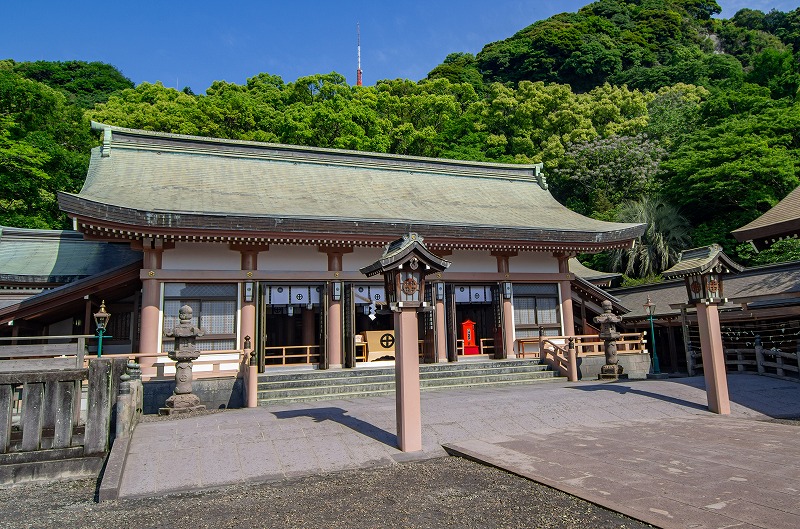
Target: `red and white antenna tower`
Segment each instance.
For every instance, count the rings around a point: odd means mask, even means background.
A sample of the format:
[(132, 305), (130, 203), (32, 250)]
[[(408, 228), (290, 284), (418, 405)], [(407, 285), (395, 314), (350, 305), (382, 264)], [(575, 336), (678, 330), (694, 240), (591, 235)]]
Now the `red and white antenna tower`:
[(360, 25), (361, 24), (357, 23), (357, 60), (358, 58), (357, 67), (357, 81), (356, 86), (362, 86), (362, 77), (361, 62), (360, 39)]

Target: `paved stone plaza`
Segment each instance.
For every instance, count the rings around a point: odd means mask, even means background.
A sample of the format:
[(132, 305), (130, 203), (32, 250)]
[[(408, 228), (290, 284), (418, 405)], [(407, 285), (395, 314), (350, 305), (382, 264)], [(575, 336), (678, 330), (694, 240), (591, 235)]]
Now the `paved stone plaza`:
[(536, 384), (497, 388), (433, 391), (422, 393), (423, 452), (408, 454), (396, 450), (394, 397), (377, 397), (226, 411), (178, 420), (143, 422), (134, 432), (122, 480), (119, 497), (139, 497), (253, 481), (267, 481), (350, 468), (390, 465), (403, 461), (444, 456), (449, 449), (565, 491), (661, 527), (800, 527), (800, 437), (796, 426), (764, 421), (774, 417), (800, 417), (800, 384), (747, 374), (729, 376), (732, 404), (731, 417), (717, 416), (706, 411), (702, 377), (610, 383), (589, 382)]

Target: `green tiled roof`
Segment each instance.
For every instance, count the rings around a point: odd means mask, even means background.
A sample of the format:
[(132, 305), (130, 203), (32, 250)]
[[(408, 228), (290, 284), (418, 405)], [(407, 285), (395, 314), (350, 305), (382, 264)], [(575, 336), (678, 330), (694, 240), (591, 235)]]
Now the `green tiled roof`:
[[(735, 302), (745, 299), (752, 300), (764, 300), (789, 298), (800, 299), (800, 261), (796, 261), (743, 269), (740, 273), (724, 277), (725, 297)], [(656, 303), (656, 315), (661, 317), (680, 314), (680, 309), (669, 307), (688, 303), (688, 295), (684, 280), (670, 280), (665, 282), (610, 289), (609, 292), (618, 298), (623, 305), (631, 311), (625, 318), (646, 318), (647, 314), (643, 306), (648, 296)]]
[(686, 250), (683, 250), (680, 255), (679, 260), (673, 267), (663, 272), (663, 276), (668, 279), (684, 277), (693, 274), (704, 273), (713, 267), (720, 267), (722, 271), (727, 271), (736, 272), (741, 271), (743, 267), (729, 258), (723, 251), (721, 246), (717, 244), (713, 244), (708, 246)]
[[(643, 225), (601, 222), (568, 210), (548, 193), (540, 165), (491, 164), (203, 138), (132, 130), (94, 124), (109, 131), (104, 146), (94, 149), (85, 185), (78, 195), (60, 195), (61, 208), (74, 215), (112, 221), (118, 224), (257, 231), (252, 219), (270, 219), (270, 230), (308, 229), (311, 221), (317, 231), (331, 230), (329, 223), (346, 222), (352, 231), (367, 233), (371, 225), (403, 224), (402, 232), (419, 231), (427, 237), (439, 227), (458, 227), (463, 238), (492, 236), (491, 230), (511, 230), (505, 237), (531, 241), (565, 239), (593, 244), (629, 241), (643, 232)], [(411, 222), (424, 230), (405, 230)], [(484, 230), (472, 234), (470, 228)]]
[(568, 265), (569, 271), (579, 277), (591, 282), (598, 281), (606, 281), (620, 277), (621, 277), (622, 273), (607, 272), (603, 272), (592, 269), (585, 266), (576, 258), (569, 258)]
[(758, 247), (762, 249), (770, 244), (770, 240), (785, 237), (797, 237), (800, 232), (800, 187), (798, 187), (772, 208), (753, 221), (731, 232), (734, 237), (741, 242), (748, 241), (753, 241)]
[(81, 233), (70, 231), (46, 230), (34, 230), (5, 227), (0, 227), (0, 281), (7, 283), (66, 283), (142, 259), (140, 252), (132, 251), (128, 244), (115, 244), (84, 240)]

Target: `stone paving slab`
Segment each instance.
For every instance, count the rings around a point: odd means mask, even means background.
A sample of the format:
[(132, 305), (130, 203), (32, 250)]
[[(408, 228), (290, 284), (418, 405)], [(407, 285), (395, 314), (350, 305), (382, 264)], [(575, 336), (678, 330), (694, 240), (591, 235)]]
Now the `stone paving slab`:
[[(620, 424), (609, 427), (589, 427), (532, 438), (528, 436), (513, 436), (511, 441), (493, 442), (477, 439), (447, 444), (447, 452), (488, 464), (566, 492), (648, 523), (665, 528), (689, 528), (758, 527), (771, 529), (800, 527), (800, 459), (793, 455), (800, 446), (800, 428), (794, 425), (757, 423), (748, 418), (698, 415), (641, 424)], [(760, 454), (779, 455), (784, 449), (787, 453), (781, 465), (770, 462)], [(745, 443), (753, 449), (745, 454), (735, 448), (737, 442)], [(677, 435), (682, 442), (659, 443), (658, 439)]]
[[(695, 527), (722, 527), (733, 519), (734, 527), (773, 527), (759, 522), (754, 512), (786, 513), (788, 521), (794, 521), (800, 488), (791, 478), (795, 469), (784, 465), (783, 452), (798, 461), (798, 427), (758, 422), (771, 416), (800, 416), (800, 384), (752, 375), (728, 376), (733, 408), (730, 420), (707, 412), (702, 377), (605, 383), (590, 382), (431, 391), (422, 393), (423, 451), (405, 454), (396, 449), (394, 395), (234, 410), (188, 418), (139, 423), (132, 437), (119, 489), (121, 498), (149, 496), (248, 482), (268, 481), (345, 469), (391, 465), (411, 460), (446, 456), (442, 444), (471, 450), (476, 459), (486, 450), (504, 464), (514, 464), (521, 474), (530, 477), (539, 472), (562, 489), (588, 499), (612, 497), (609, 507), (623, 509), (625, 498), (636, 499), (632, 516), (659, 524), (682, 519), (676, 509), (696, 497), (707, 503), (692, 508), (685, 520), (697, 520)], [(710, 497), (707, 480), (725, 489)], [(603, 461), (602, 474), (593, 466), (598, 459)], [(787, 432), (795, 432), (795, 440), (784, 438)], [(784, 488), (773, 486), (779, 475)]]

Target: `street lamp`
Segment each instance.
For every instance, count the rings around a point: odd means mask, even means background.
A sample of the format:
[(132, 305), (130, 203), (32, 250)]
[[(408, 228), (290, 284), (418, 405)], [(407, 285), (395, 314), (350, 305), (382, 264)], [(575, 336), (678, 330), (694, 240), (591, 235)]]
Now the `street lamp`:
[(652, 340), (652, 353), (653, 363), (652, 361), (653, 373), (657, 375), (661, 374), (660, 369), (659, 362), (656, 350), (656, 343), (653, 320), (656, 304), (652, 302), (648, 294), (647, 302), (643, 305), (646, 312), (649, 316), (650, 327)]
[(103, 299), (99, 310), (94, 316), (98, 338), (98, 343), (97, 356), (101, 358), (102, 352), (102, 342), (111, 314), (106, 311), (106, 308)]

